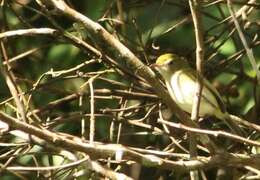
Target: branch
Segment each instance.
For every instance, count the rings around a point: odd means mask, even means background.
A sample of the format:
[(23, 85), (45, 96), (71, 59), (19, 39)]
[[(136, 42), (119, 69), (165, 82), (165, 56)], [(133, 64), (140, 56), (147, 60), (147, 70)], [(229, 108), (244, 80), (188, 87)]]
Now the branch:
[(186, 126), (182, 124), (178, 124), (176, 123), (170, 122), (160, 119), (159, 118), (158, 122), (175, 128), (182, 129), (189, 132), (194, 132), (198, 133), (207, 134), (216, 137), (222, 136), (225, 137), (232, 139), (243, 144), (247, 144), (255, 146), (260, 146), (260, 142), (251, 140), (237, 135), (222, 131), (217, 131), (201, 129), (201, 128), (199, 129)]
[(1, 33), (0, 34), (0, 39), (7, 38), (7, 37), (24, 36), (42, 35), (56, 35), (58, 31), (54, 29), (48, 28), (32, 28), (30, 29), (22, 29), (18, 30), (8, 31)]
[(191, 118), (193, 121), (197, 121), (199, 113), (199, 109), (201, 96), (203, 84), (202, 83), (202, 78), (203, 68), (202, 64), (204, 60), (204, 48), (203, 35), (203, 31), (201, 19), (199, 12), (200, 5), (198, 0), (190, 0), (189, 2), (193, 20), (195, 30), (196, 44), (196, 59), (197, 77), (198, 81), (196, 84), (196, 89), (194, 98), (193, 103)]
[[(189, 3), (192, 17), (194, 25), (196, 41), (196, 61), (197, 75), (196, 80), (197, 78), (195, 94), (193, 100), (192, 110), (191, 115), (191, 119), (192, 121), (196, 121), (198, 120), (200, 105), (202, 90), (203, 86), (202, 75), (203, 69), (202, 64), (204, 57), (204, 48), (203, 35), (203, 31), (200, 13), (199, 12), (200, 4), (199, 0), (189, 0)], [(196, 150), (197, 145), (196, 138), (196, 134), (194, 133), (190, 133), (190, 149), (191, 157), (192, 157), (196, 158), (197, 154), (197, 148)], [(195, 171), (190, 173), (191, 175), (191, 179), (199, 179), (198, 171)]]

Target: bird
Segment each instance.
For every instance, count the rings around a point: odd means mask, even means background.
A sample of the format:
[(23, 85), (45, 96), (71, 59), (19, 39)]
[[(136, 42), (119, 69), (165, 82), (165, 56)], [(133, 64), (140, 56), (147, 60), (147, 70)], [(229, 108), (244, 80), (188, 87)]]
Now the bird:
[[(197, 73), (195, 69), (191, 68), (186, 58), (172, 53), (166, 53), (159, 56), (156, 61), (152, 66), (158, 71), (164, 80), (168, 91), (171, 97), (180, 108), (187, 113), (191, 113), (193, 104), (194, 96), (196, 92), (196, 83), (198, 82)], [(205, 78), (201, 77), (202, 79), (202, 90), (201, 95), (199, 112), (198, 113), (199, 117), (205, 117), (214, 116), (219, 119), (223, 120), (231, 130), (234, 133), (241, 136), (244, 134), (239, 126), (232, 121), (229, 114), (226, 109), (225, 105), (220, 95), (214, 86)]]

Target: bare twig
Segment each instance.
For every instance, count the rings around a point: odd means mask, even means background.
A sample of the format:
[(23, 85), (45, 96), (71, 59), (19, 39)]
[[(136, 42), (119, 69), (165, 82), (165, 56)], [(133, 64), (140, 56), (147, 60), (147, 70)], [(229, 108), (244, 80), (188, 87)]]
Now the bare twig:
[(28, 36), (41, 35), (45, 34), (43, 35), (56, 35), (56, 34), (58, 31), (54, 29), (48, 28), (33, 28), (31, 29), (22, 29), (18, 30), (8, 31), (1, 33), (0, 34), (0, 39), (7, 38), (7, 37), (24, 36)]
[[(194, 27), (195, 31), (196, 43), (196, 59), (197, 75), (196, 79), (198, 80), (196, 83), (196, 87), (195, 94), (193, 99), (193, 103), (191, 115), (191, 120), (196, 121), (198, 120), (199, 113), (200, 109), (201, 93), (202, 93), (203, 83), (202, 78), (203, 68), (202, 64), (204, 60), (204, 45), (203, 34), (203, 30), (200, 13), (200, 1), (198, 0), (189, 0), (189, 3), (191, 11)], [(190, 143), (190, 149), (191, 157), (196, 159), (197, 153), (196, 144), (196, 134), (190, 133), (191, 138)], [(199, 171), (195, 171), (192, 173), (191, 171), (191, 179), (195, 180), (199, 179), (198, 172)]]
[(91, 116), (90, 117), (90, 126), (89, 139), (90, 143), (93, 143), (95, 134), (95, 123), (94, 108), (95, 107), (94, 104), (95, 103), (94, 98), (94, 94), (93, 81), (95, 77), (95, 76), (89, 80), (90, 96), (90, 112)]
[(19, 88), (18, 88), (16, 83), (15, 82), (14, 77), (11, 71), (10, 72), (10, 67), (8, 64), (8, 59), (9, 61), (7, 54), (4, 43), (0, 39), (1, 53), (3, 58), (6, 63), (7, 61), (7, 66), (3, 66), (3, 68), (0, 64), (1, 67), (0, 68), (1, 72), (5, 78), (6, 83), (15, 101), (16, 105), (18, 109), (18, 116), (20, 116), (23, 121), (27, 121), (26, 112), (23, 102), (20, 99), (18, 93), (19, 95)]
[(194, 128), (186, 126), (182, 124), (178, 124), (176, 123), (170, 122), (160, 119), (159, 118), (158, 122), (169, 125), (170, 126), (175, 128), (182, 129), (192, 132), (201, 133), (211, 135), (216, 137), (221, 136), (227, 137), (243, 144), (245, 143), (248, 144), (256, 146), (260, 146), (260, 144), (259, 142), (248, 139), (245, 138), (237, 135), (222, 131), (218, 131), (206, 130)]

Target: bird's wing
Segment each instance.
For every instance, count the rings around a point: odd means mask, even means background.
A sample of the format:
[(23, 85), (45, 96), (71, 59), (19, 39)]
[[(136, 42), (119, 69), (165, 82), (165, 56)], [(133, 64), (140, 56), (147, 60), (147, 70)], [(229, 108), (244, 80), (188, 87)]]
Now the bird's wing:
[(203, 78), (203, 82), (204, 84), (211, 92), (215, 97), (218, 103), (220, 109), (222, 113), (225, 113), (226, 112), (226, 108), (224, 103), (220, 95), (214, 86), (211, 84), (210, 83), (207, 79)]
[[(207, 98), (206, 95), (203, 95), (206, 93), (206, 89), (209, 91), (217, 102), (218, 103), (217, 105), (219, 109), (220, 109), (222, 113), (225, 113), (226, 111), (225, 104), (224, 104), (222, 99), (220, 95), (213, 85), (211, 85), (209, 81), (207, 79), (203, 78), (202, 77), (203, 81), (203, 85), (205, 89), (204, 89), (202, 93), (202, 99), (203, 97), (206, 101), (211, 102), (210, 99)], [(190, 76), (191, 80), (192, 78), (195, 82), (196, 78), (197, 75), (196, 72), (194, 69), (188, 69), (184, 71), (186, 71), (186, 73)], [(204, 91), (205, 93), (203, 93)]]

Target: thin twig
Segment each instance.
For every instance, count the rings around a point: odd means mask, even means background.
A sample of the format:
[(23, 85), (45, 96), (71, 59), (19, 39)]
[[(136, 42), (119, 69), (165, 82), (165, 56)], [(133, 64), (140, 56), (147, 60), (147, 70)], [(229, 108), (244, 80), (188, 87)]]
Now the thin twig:
[[(189, 3), (192, 17), (193, 21), (196, 40), (196, 61), (197, 75), (196, 80), (197, 78), (196, 84), (196, 88), (194, 94), (192, 109), (191, 116), (191, 120), (195, 121), (199, 120), (198, 119), (200, 108), (201, 94), (202, 92), (203, 84), (202, 78), (203, 68), (202, 64), (204, 60), (204, 47), (203, 32), (203, 28), (199, 11), (200, 11), (200, 1), (198, 0), (189, 0)], [(196, 160), (197, 152), (197, 148), (196, 150), (197, 145), (196, 140), (196, 134), (194, 133), (190, 133), (190, 148), (191, 158), (195, 158)], [(198, 180), (199, 178), (198, 171), (193, 171), (195, 172), (191, 172), (191, 179), (194, 180)]]
[(95, 123), (94, 108), (95, 107), (94, 104), (95, 103), (94, 98), (94, 94), (93, 81), (95, 77), (94, 75), (94, 77), (89, 79), (90, 96), (90, 130), (89, 135), (90, 143), (93, 143), (94, 142), (95, 130)]
[(199, 133), (206, 134), (217, 137), (220, 136), (226, 137), (234, 140), (243, 144), (245, 143), (250, 145), (259, 146), (260, 146), (260, 143), (256, 141), (251, 140), (237, 135), (222, 131), (217, 131), (201, 129), (189, 127), (185, 125), (177, 123), (170, 122), (160, 119), (158, 119), (158, 122), (168, 125), (175, 128), (186, 130), (186, 131)]
[[(7, 85), (13, 97), (17, 107), (18, 111), (18, 116), (21, 116), (21, 118), (23, 121), (27, 121), (26, 112), (25, 107), (22, 101), (19, 97), (19, 89), (16, 83), (15, 82), (13, 73), (10, 71), (10, 67), (8, 63), (8, 56), (6, 51), (5, 46), (2, 40), (0, 40), (0, 49), (1, 47), (0, 51), (5, 62), (7, 62), (7, 66), (4, 66), (0, 65), (0, 69), (5, 79)], [(21, 96), (22, 98), (24, 97), (22, 96)]]
[(58, 31), (56, 29), (46, 28), (33, 28), (31, 29), (22, 29), (18, 30), (8, 31), (1, 33), (0, 34), (0, 39), (7, 38), (7, 37), (24, 36), (42, 35), (44, 34), (45, 35), (56, 35)]

